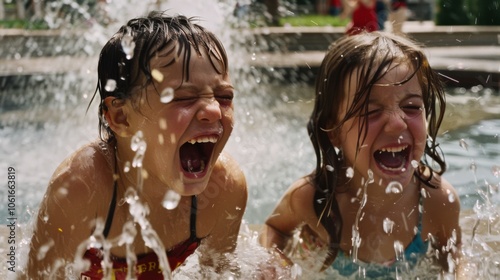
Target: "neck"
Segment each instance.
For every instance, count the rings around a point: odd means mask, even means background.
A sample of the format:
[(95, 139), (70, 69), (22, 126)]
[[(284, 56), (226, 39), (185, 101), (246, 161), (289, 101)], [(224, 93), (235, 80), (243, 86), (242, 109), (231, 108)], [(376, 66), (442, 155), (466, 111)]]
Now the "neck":
[[(367, 211), (376, 213), (381, 212), (392, 211), (395, 207), (399, 208), (407, 206), (408, 200), (409, 199), (416, 196), (413, 195), (418, 191), (418, 181), (414, 180), (409, 184), (405, 186), (398, 184), (380, 185), (376, 182), (368, 182), (366, 180), (361, 180), (358, 178), (353, 178), (348, 184), (349, 186), (345, 194), (346, 194), (352, 206), (359, 209), (359, 207), (363, 208), (363, 211)], [(354, 183), (354, 179), (362, 183), (358, 184)]]
[(115, 152), (116, 164), (116, 172), (118, 186), (126, 192), (130, 188), (134, 189), (139, 196), (144, 198), (148, 197), (148, 199), (153, 198), (162, 199), (164, 195), (166, 188), (161, 182), (152, 176), (149, 176), (146, 170), (142, 166), (142, 162), (140, 156), (137, 156), (137, 153), (131, 150), (129, 144), (124, 147), (117, 144)]

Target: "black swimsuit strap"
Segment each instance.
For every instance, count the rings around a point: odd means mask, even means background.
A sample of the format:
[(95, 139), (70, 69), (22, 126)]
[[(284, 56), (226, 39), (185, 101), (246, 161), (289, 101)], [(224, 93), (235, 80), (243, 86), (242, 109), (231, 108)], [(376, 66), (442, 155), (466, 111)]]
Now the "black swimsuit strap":
[(194, 194), (191, 198), (191, 204), (190, 223), (190, 240), (196, 240), (197, 238), (196, 232), (196, 228), (197, 208), (197, 196), (195, 195)]
[(117, 181), (114, 182), (113, 191), (112, 200), (111, 200), (107, 216), (105, 223), (105, 226), (103, 231), (103, 235), (106, 239), (108, 235), (111, 227), (114, 215), (115, 207), (116, 207), (117, 187)]
[[(113, 193), (108, 212), (103, 233), (103, 237), (107, 238), (113, 221), (114, 213), (116, 207), (117, 193), (117, 182), (115, 181), (113, 188)], [(197, 198), (194, 194), (191, 198), (191, 202), (190, 225), (190, 240), (197, 240), (196, 230), (197, 208)]]

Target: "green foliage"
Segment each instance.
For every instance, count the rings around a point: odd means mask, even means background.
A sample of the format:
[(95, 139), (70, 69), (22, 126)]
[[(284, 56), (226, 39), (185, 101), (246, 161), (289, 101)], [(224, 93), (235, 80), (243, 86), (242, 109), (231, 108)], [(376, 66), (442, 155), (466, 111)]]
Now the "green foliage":
[(477, 25), (500, 25), (500, 0), (476, 0), (477, 9), (477, 13), (475, 17), (475, 21)]
[(469, 25), (472, 23), (468, 13), (467, 14), (466, 7), (463, 0), (439, 0), (437, 5), (436, 24), (439, 25)]
[(306, 15), (301, 15), (297, 16), (287, 17), (280, 18), (280, 26), (288, 25), (295, 26), (309, 27), (314, 26), (345, 26), (349, 22), (348, 18), (341, 19), (340, 17), (331, 16), (327, 15), (317, 15), (310, 14)]
[(16, 19), (13, 19), (9, 20), (0, 20), (0, 28), (22, 29), (31, 30), (38, 30), (49, 29), (49, 28), (45, 21), (41, 20), (36, 20), (32, 21), (26, 20)]
[(438, 0), (436, 10), (436, 25), (500, 25), (500, 0), (466, 0), (464, 3), (464, 0)]

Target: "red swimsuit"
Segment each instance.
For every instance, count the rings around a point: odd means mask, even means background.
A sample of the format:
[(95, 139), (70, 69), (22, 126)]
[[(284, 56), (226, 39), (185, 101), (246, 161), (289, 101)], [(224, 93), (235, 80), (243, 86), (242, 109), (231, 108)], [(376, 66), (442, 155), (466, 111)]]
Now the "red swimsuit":
[[(196, 236), (196, 223), (197, 201), (196, 196), (192, 196), (192, 203), (190, 219), (190, 238), (167, 251), (167, 257), (172, 271), (183, 263), (189, 255), (191, 255), (196, 250), (200, 243), (201, 239)], [(137, 280), (146, 279), (160, 280), (164, 279), (160, 267), (157, 255), (153, 252), (143, 255), (137, 256), (137, 262), (135, 266)], [(90, 261), (91, 265), (89, 270), (81, 274), (81, 280), (94, 280), (103, 278), (103, 272), (101, 264), (103, 257), (102, 250), (97, 248), (90, 248), (85, 252), (84, 257)], [(112, 279), (126, 279), (128, 268), (126, 258), (111, 257), (113, 265)], [(107, 238), (111, 225), (116, 204), (116, 184), (104, 229), (103, 234)]]

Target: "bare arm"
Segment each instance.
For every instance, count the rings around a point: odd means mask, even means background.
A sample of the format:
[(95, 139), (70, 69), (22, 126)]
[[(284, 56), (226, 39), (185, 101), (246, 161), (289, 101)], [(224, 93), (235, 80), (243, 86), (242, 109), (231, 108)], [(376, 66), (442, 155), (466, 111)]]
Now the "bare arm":
[(64, 279), (64, 267), (74, 261), (78, 246), (91, 235), (93, 226), (97, 214), (95, 198), (103, 195), (96, 193), (95, 188), (92, 184), (95, 173), (88, 173), (82, 166), (80, 151), (60, 165), (54, 174), (50, 182), (46, 193), (40, 205), (30, 246), (27, 268), (27, 276), (31, 279), (46, 279), (50, 276), (56, 279)]
[(280, 201), (273, 212), (266, 221), (259, 238), (260, 243), (267, 248), (275, 247), (282, 251), (286, 245), (288, 240), (296, 229), (305, 223), (321, 238), (326, 241), (328, 235), (325, 229), (320, 225), (318, 225), (318, 220), (313, 207), (314, 192), (314, 188), (305, 178), (301, 178), (292, 184)]
[(423, 233), (431, 233), (435, 241), (434, 245), (439, 252), (439, 262), (443, 268), (443, 271), (448, 272), (456, 271), (456, 266), (460, 257), (461, 235), (461, 229), (459, 224), (460, 206), (460, 201), (455, 189), (445, 179), (441, 178), (440, 188), (436, 189), (427, 189), (427, 198), (424, 203), (424, 214), (426, 218), (423, 221), (423, 228), (429, 228)]

